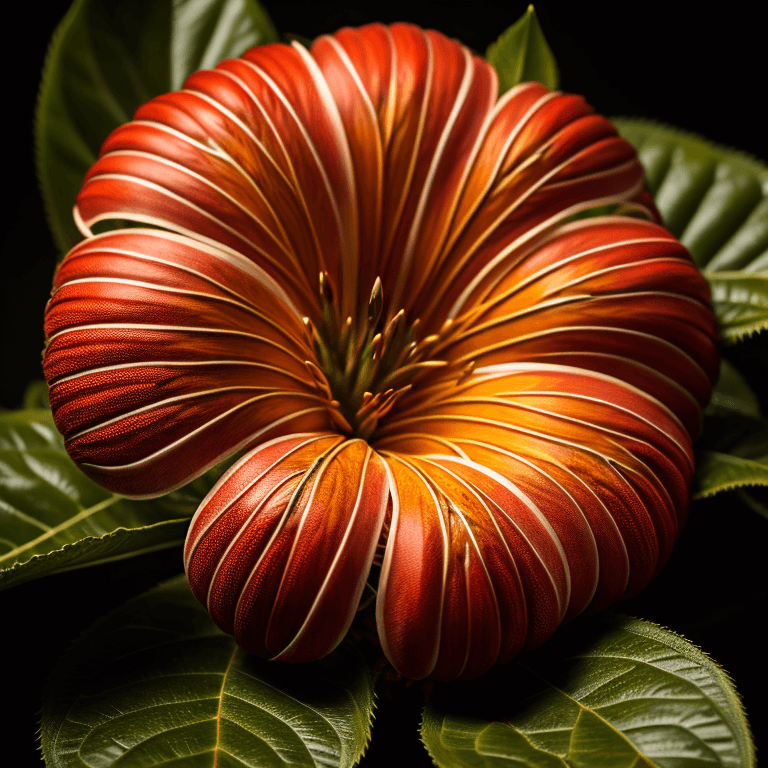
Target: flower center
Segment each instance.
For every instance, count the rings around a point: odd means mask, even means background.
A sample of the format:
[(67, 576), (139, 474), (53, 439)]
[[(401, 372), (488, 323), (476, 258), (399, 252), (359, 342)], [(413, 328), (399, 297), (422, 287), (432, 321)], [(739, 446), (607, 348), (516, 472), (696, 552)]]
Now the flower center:
[(378, 277), (374, 282), (366, 313), (357, 318), (342, 319), (327, 273), (321, 273), (319, 283), (320, 314), (316, 323), (305, 316), (304, 320), (320, 369), (312, 363), (307, 363), (318, 386), (328, 398), (332, 407), (329, 412), (337, 427), (345, 432), (367, 440), (372, 436), (381, 420), (425, 372), (448, 365), (445, 361), (428, 359), (429, 354), (440, 338), (437, 334), (418, 339), (419, 319), (409, 324), (403, 308), (387, 319), (382, 284)]

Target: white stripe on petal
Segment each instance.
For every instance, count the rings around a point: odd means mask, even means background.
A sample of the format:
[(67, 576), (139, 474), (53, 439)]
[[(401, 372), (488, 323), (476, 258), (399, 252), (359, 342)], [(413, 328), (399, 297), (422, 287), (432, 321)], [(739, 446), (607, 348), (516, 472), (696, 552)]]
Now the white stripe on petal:
[[(272, 429), (312, 413), (324, 412), (326, 409), (322, 407), (314, 407), (292, 413), (275, 420), (255, 431), (233, 446), (229, 446), (194, 474), (156, 493), (145, 495), (132, 495), (131, 498), (140, 499), (150, 498), (170, 492), (184, 485), (213, 467), (220, 462), (238, 451)], [(149, 465), (159, 457), (188, 441), (204, 430), (209, 428), (215, 423), (226, 418), (244, 407), (251, 404), (251, 401), (246, 401), (224, 413), (147, 457), (127, 464), (114, 466), (97, 465), (86, 462), (81, 462), (81, 466), (96, 469), (102, 474), (119, 474), (128, 470), (134, 471)]]

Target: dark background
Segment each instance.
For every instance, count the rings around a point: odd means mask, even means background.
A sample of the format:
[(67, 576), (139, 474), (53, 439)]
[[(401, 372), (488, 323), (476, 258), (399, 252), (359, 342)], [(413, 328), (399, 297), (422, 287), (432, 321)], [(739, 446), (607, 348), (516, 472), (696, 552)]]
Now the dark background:
[[(768, 160), (765, 114), (767, 33), (761, 19), (751, 19), (734, 3), (706, 13), (699, 4), (672, 7), (650, 3), (556, 3), (543, 1), (536, 5), (540, 21), (559, 64), (562, 90), (583, 93), (602, 114), (650, 117), (700, 134)], [(689, 524), (667, 569), (646, 592), (621, 609), (671, 628), (699, 645), (731, 673), (744, 699), (760, 751), (768, 750), (764, 630), (761, 621), (768, 605), (765, 552), (768, 541), (768, 521), (747, 510), (732, 497), (725, 496), (693, 506)], [(3, 47), (4, 99), (2, 178), (5, 184), (2, 236), (2, 331), (0, 407), (18, 407), (27, 382), (41, 377), (42, 317), (56, 258), (36, 184), (33, 157), (33, 111), (47, 42), (70, 3), (56, 0), (45, 6), (30, 2), (18, 4)], [(2, 762), (10, 766), (39, 765), (34, 747), (40, 691), (57, 658), (82, 629), (112, 606), (181, 570), (180, 559), (163, 553), (117, 564), (35, 581), (0, 595), (5, 703), (8, 709), (0, 720), (4, 752), (14, 744), (19, 758)], [(480, 52), (524, 12), (527, 2), (412, 0), (408, 4), (344, 2), (263, 2), (279, 31), (312, 37), (348, 25), (405, 20), (440, 30)], [(381, 698), (370, 755), (363, 766), (430, 765), (418, 743), (417, 730), (422, 691), (413, 687), (392, 700)], [(745, 345), (735, 354), (765, 402), (766, 344), (761, 338)]]

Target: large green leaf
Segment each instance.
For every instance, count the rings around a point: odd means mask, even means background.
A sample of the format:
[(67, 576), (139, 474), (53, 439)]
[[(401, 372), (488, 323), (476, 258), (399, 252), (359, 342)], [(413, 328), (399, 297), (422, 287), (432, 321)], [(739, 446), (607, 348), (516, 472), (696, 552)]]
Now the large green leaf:
[(72, 209), (84, 175), (97, 156), (101, 144), (112, 130), (130, 119), (137, 108), (152, 97), (179, 88), (189, 74), (199, 68), (210, 67), (223, 58), (238, 55), (251, 46), (275, 40), (277, 36), (269, 18), (255, 0), (134, 0), (128, 4), (109, 0), (76, 0), (56, 31), (48, 52), (39, 98), (35, 128), (38, 174), (49, 220), (57, 246), (64, 252), (81, 238), (72, 220)]
[(700, 138), (669, 127), (646, 121), (620, 118), (614, 121), (622, 135), (635, 146), (646, 171), (648, 187), (655, 198), (665, 224), (690, 251), (712, 286), (713, 300), (723, 341), (732, 342), (768, 328), (768, 166), (740, 152), (718, 147)]
[(499, 79), (499, 94), (504, 93), (521, 82), (537, 81), (551, 89), (557, 88), (559, 77), (555, 59), (547, 43), (538, 21), (534, 8), (531, 4), (524, 15), (514, 24), (504, 31), (498, 39), (487, 48), (486, 60), (496, 69)]
[(239, 649), (231, 637), (222, 633), (191, 593), (185, 579), (180, 576), (118, 608), (92, 626), (65, 655), (53, 673), (43, 698), (41, 730), (43, 754), (49, 768), (101, 767), (142, 768), (146, 766), (182, 768), (311, 767), (354, 766), (368, 743), (373, 705), (372, 683), (368, 667), (354, 646), (345, 643), (322, 661), (304, 665), (286, 665), (257, 658)]
[(678, 636), (651, 623), (623, 616), (608, 616), (563, 628), (556, 638), (538, 650), (474, 682), (437, 687), (424, 712), (422, 737), (436, 764), (444, 768), (680, 768), (750, 768), (755, 765), (754, 750), (743, 708), (728, 676), (700, 650)]
[(190, 517), (220, 471), (205, 476), (160, 499), (136, 501), (114, 495), (89, 480), (68, 457), (48, 410), (27, 410), (0, 413), (0, 575), (0, 589), (42, 575), (182, 544)]

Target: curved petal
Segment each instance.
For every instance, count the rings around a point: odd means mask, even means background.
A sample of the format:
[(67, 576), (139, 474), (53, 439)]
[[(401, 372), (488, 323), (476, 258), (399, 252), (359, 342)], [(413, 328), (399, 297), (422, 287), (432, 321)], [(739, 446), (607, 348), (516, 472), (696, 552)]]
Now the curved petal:
[(719, 370), (716, 323), (711, 308), (708, 285), (683, 246), (659, 225), (627, 218), (608, 217), (572, 223), (557, 230), (531, 250), (510, 255), (493, 274), (467, 290), (464, 314), (456, 318), (454, 331), (435, 353), (463, 366), (472, 361), (477, 367), (519, 361), (565, 364), (615, 376), (658, 398), (683, 420), (693, 438), (698, 432), (702, 413)]
[(471, 461), (503, 478), (531, 500), (556, 536), (564, 557), (565, 571), (557, 577), (559, 588), (566, 590), (559, 618), (575, 616), (589, 605), (601, 608), (620, 597), (637, 593), (665, 563), (687, 513), (693, 466), (690, 435), (679, 420), (661, 403), (632, 386), (603, 374), (565, 366), (535, 363), (512, 363), (478, 370), (457, 386), (433, 386), (429, 408), (417, 403), (386, 424), (375, 443), (377, 450), (444, 461), (449, 460), (439, 440), (456, 449), (450, 461)]
[[(421, 316), (430, 331), (435, 332), (446, 315), (453, 317), (464, 303), (467, 287), (484, 280), (512, 255), (530, 247), (571, 214), (599, 205), (637, 201), (639, 210), (645, 210), (644, 172), (632, 146), (620, 136), (608, 120), (596, 114), (582, 97), (550, 91), (538, 83), (524, 83), (510, 90), (498, 103), (489, 118), (482, 141), (465, 184), (449, 234), (440, 254), (416, 286), (421, 293), (439, 293)], [(655, 207), (644, 212), (653, 219)]]
[(185, 567), (194, 593), (223, 630), (234, 634), (238, 644), (251, 652), (293, 662), (313, 660), (326, 655), (342, 640), (355, 614), (372, 563), (387, 508), (389, 485), (383, 462), (366, 443), (326, 433), (293, 435), (273, 440), (252, 451), (227, 472), (202, 503), (191, 524), (185, 549)]
[(349, 153), (335, 106), (315, 64), (300, 46), (269, 45), (250, 50), (241, 59), (222, 62), (216, 70), (195, 73), (185, 82), (185, 90), (157, 97), (137, 111), (134, 121), (114, 132), (105, 142), (100, 159), (91, 169), (77, 200), (76, 215), (85, 234), (102, 219), (128, 219), (152, 224), (210, 243), (219, 243), (245, 254), (280, 282), (305, 315), (316, 312), (314, 293), (319, 270), (326, 270), (340, 288), (343, 265), (357, 260), (356, 244), (348, 240), (354, 214), (348, 203), (354, 198)]
[(88, 475), (113, 491), (126, 495), (155, 495), (176, 488), (241, 447), (298, 429), (324, 429), (329, 425), (325, 397), (308, 374), (305, 361), (313, 357), (302, 335), (303, 323), (281, 288), (264, 271), (237, 253), (201, 244), (187, 238), (154, 230), (109, 233), (85, 241), (70, 252), (58, 271), (46, 315), (47, 345), (44, 364), (55, 422), (67, 440), (67, 450)]
[(384, 651), (397, 670), (409, 677), (447, 679), (476, 677), (498, 662), (509, 661), (526, 643), (534, 647), (556, 630), (567, 604), (569, 587), (565, 556), (559, 538), (535, 502), (516, 485), (487, 467), (465, 458), (440, 456), (417, 457), (386, 453), (392, 477), (393, 513), (377, 597), (377, 622)]

